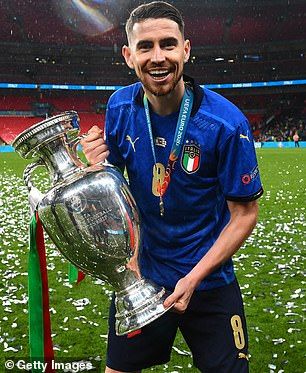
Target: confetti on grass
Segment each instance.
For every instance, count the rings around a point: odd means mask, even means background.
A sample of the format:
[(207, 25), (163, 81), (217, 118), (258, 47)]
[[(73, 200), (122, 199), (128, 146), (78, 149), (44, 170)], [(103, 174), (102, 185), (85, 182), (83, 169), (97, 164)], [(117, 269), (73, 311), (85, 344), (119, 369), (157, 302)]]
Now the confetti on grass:
[[(261, 152), (262, 161), (261, 170), (265, 193), (259, 202), (261, 207), (261, 215), (253, 234), (234, 257), (234, 263), (239, 281), (241, 285), (248, 321), (252, 372), (295, 373), (304, 373), (304, 353), (306, 349), (303, 333), (303, 324), (305, 312), (305, 250), (306, 246), (305, 231), (306, 224), (305, 213), (305, 175), (304, 158), (298, 162), (295, 155), (280, 162), (286, 149), (282, 150), (269, 159), (266, 158), (268, 153)], [(52, 334), (57, 357), (70, 357), (74, 361), (99, 359), (104, 366), (108, 327), (107, 323), (108, 307), (112, 291), (102, 280), (92, 279), (88, 276), (84, 282), (77, 286), (69, 284), (67, 273), (67, 262), (47, 237), (46, 244), (50, 291), (50, 302), (52, 326)], [(0, 300), (2, 307), (0, 319), (0, 347), (5, 357), (17, 356), (21, 357), (28, 356), (27, 305), (27, 266), (28, 236), (26, 223), (29, 219), (26, 189), (20, 177), (15, 176), (14, 172), (9, 170), (17, 158), (12, 162), (7, 162), (0, 174), (0, 271), (2, 282), (0, 288)], [(152, 370), (158, 372), (194, 372), (191, 355), (179, 335), (173, 350), (171, 363)], [(40, 190), (48, 183), (47, 178), (38, 177), (33, 180)]]

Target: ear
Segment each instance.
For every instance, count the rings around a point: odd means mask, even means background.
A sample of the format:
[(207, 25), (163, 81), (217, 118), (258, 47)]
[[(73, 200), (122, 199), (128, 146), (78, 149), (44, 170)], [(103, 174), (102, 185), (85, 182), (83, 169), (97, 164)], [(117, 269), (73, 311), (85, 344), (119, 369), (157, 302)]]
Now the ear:
[(190, 42), (188, 39), (184, 41), (184, 63), (188, 62), (190, 55), (191, 47)]
[(131, 55), (131, 51), (129, 47), (125, 45), (122, 48), (122, 54), (125, 60), (125, 61), (129, 68), (134, 69), (134, 66)]

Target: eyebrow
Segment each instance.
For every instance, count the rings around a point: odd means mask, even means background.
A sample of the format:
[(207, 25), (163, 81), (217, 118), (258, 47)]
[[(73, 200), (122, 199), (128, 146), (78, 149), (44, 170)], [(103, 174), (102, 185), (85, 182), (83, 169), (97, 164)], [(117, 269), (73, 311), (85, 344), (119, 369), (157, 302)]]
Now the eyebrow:
[(136, 49), (140, 49), (144, 47), (148, 47), (146, 46), (153, 44), (152, 41), (148, 40), (140, 40), (136, 45)]
[[(168, 44), (176, 46), (177, 44), (178, 46), (178, 40), (174, 37), (168, 37), (170, 38), (165, 38), (160, 40), (160, 45), (168, 45)], [(136, 49), (140, 49), (144, 47), (148, 47), (146, 46), (151, 45), (154, 43), (150, 40), (140, 40), (136, 45)]]
[(178, 45), (178, 41), (177, 39), (173, 37), (169, 37), (169, 38), (162, 39), (160, 43), (160, 44), (165, 45), (174, 45), (174, 46)]

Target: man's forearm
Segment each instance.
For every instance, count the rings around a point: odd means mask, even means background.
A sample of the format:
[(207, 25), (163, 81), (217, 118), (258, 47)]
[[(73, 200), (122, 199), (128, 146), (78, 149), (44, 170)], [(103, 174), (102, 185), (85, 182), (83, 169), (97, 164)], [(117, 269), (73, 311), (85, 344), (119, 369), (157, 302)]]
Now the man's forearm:
[(211, 248), (192, 270), (186, 276), (190, 282), (191, 286), (195, 288), (199, 285), (202, 280), (219, 267), (235, 254), (236, 251), (240, 248), (244, 241), (248, 238), (256, 224), (258, 212), (258, 209), (256, 201), (252, 202), (249, 202), (246, 206), (229, 203), (231, 214), (231, 218), (228, 224), (224, 228), (219, 237)]

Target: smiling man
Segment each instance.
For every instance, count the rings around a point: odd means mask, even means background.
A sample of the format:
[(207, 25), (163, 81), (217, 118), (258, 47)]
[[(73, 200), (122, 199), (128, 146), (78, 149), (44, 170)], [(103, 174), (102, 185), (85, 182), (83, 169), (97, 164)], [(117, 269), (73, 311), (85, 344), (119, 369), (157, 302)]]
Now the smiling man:
[(123, 170), (126, 166), (131, 190), (140, 210), (142, 234), (140, 265), (142, 275), (167, 289), (170, 293), (164, 304), (167, 308), (174, 303), (173, 309), (132, 335), (118, 337), (115, 333), (115, 309), (113, 301), (110, 308), (107, 364), (106, 372), (133, 372), (169, 361), (174, 339), (179, 327), (192, 353), (194, 365), (202, 372), (215, 373), (248, 373), (248, 340), (241, 293), (234, 272), (231, 258), (251, 233), (256, 223), (258, 211), (256, 199), (263, 193), (259, 175), (255, 152), (248, 121), (238, 108), (221, 96), (196, 84), (193, 79), (183, 75), (184, 64), (188, 61), (190, 53), (190, 42), (184, 38), (184, 22), (178, 10), (168, 3), (158, 1), (139, 6), (131, 14), (126, 25), (128, 45), (123, 47), (122, 52), (128, 66), (135, 71), (140, 82), (124, 88), (114, 93), (108, 103), (104, 141), (102, 132), (96, 125), (82, 142), (86, 158), (93, 164), (106, 159)]
[(184, 90), (184, 83), (182, 78), (184, 63), (188, 61), (190, 53), (190, 44), (189, 40), (184, 40), (182, 31), (176, 21), (168, 18), (161, 18), (159, 19), (148, 19), (138, 23), (133, 23), (132, 18), (128, 21), (126, 28), (129, 42), (129, 46), (123, 46), (123, 54), (127, 64), (130, 68), (134, 69), (139, 79), (142, 83), (149, 100), (151, 104), (156, 106), (155, 111), (159, 113), (158, 109), (162, 110), (160, 102), (166, 100), (168, 108), (169, 106), (169, 100), (173, 102), (173, 107), (168, 109), (171, 114), (171, 109), (177, 109), (183, 96)]

